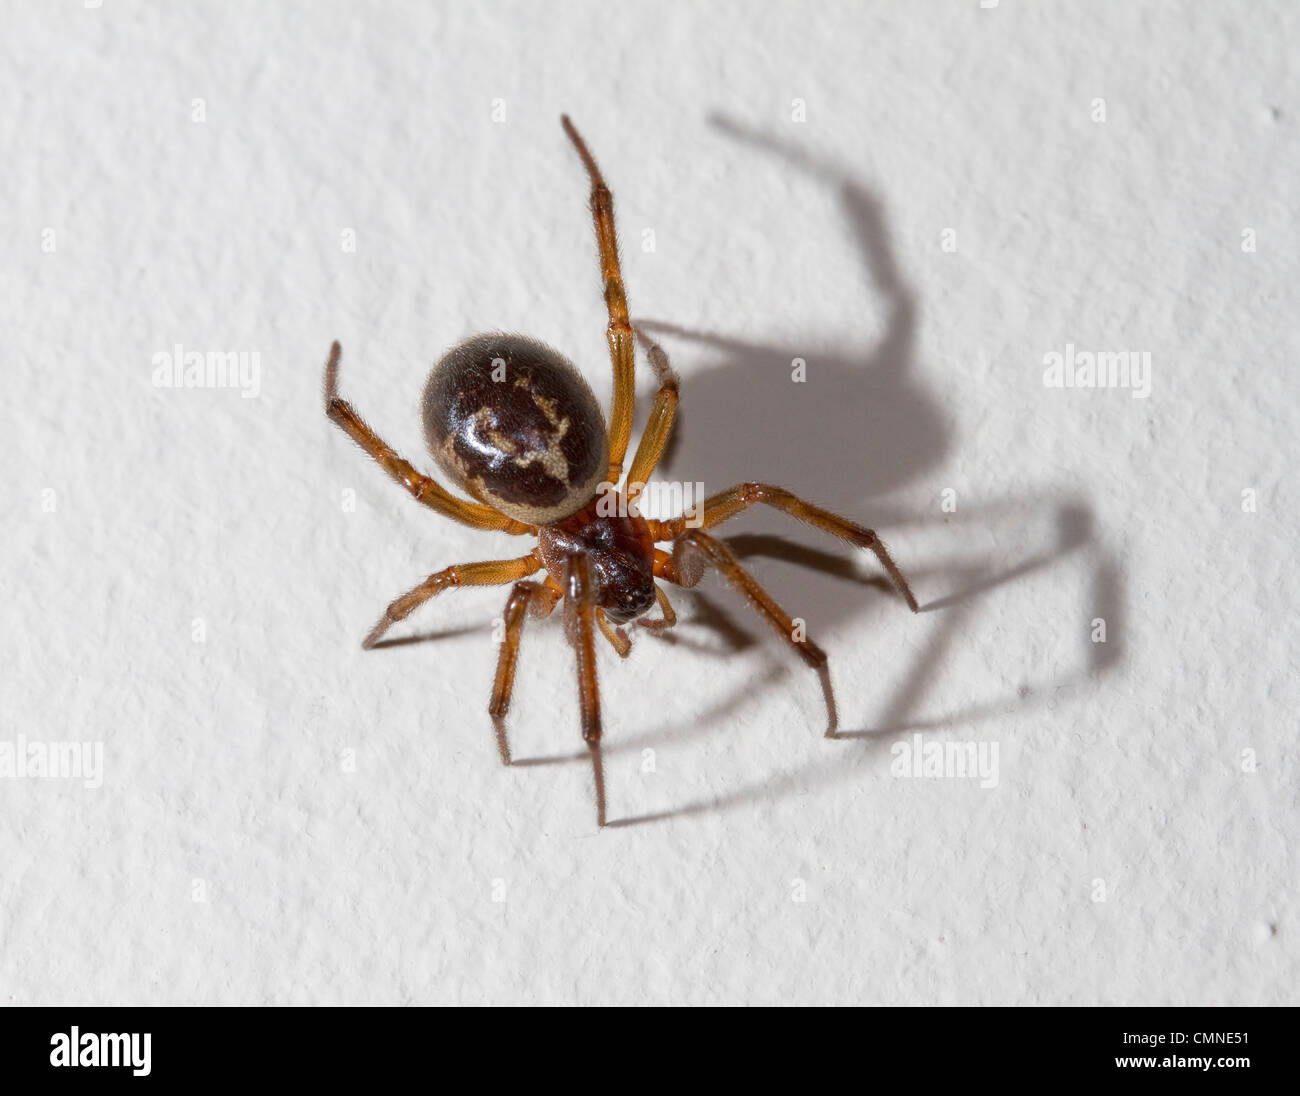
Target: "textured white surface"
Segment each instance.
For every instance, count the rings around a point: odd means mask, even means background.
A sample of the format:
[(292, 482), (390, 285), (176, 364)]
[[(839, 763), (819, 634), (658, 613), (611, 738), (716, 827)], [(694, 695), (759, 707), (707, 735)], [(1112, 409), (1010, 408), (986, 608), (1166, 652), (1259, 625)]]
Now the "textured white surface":
[[(542, 20), (526, 5), (102, 5), (5, 5), (0, 124), (6, 156), (0, 299), (5, 301), (0, 740), (102, 742), (103, 786), (70, 780), (0, 779), (0, 998), (8, 1003), (515, 1002), (1296, 1003), (1296, 491), (1298, 9), (1293, 4), (959, 3), (828, 7), (571, 4)], [(676, 598), (684, 620), (672, 643), (642, 635), (627, 664), (601, 648), (612, 818), (647, 821), (598, 833), (559, 618), (526, 630), (514, 716), (516, 755), (557, 763), (503, 770), (485, 711), (505, 590), (451, 593), (394, 633), (436, 638), (363, 653), (357, 643), (387, 600), (445, 563), (516, 554), (518, 541), (445, 524), (387, 481), (321, 414), (320, 371), (331, 339), (343, 341), (343, 391), (393, 444), (423, 465), (416, 401), (430, 362), (460, 336), (495, 326), (527, 331), (566, 350), (608, 398), (604, 322), (583, 176), (557, 121), (572, 112), (615, 190), (633, 315), (656, 322), (684, 380), (681, 431), (667, 474), (717, 489), (744, 478), (773, 479), (877, 527), (929, 608), (913, 617), (837, 544), (770, 512), (728, 526), (754, 571), (831, 655), (848, 741), (826, 742), (816, 681), (718, 581)], [(1151, 395), (1044, 388), (1043, 355), (1066, 347), (1151, 352)], [(153, 357), (174, 347), (259, 353), (259, 393), (155, 388)], [(936, 741), (998, 744), (999, 783), (891, 776), (891, 747), (919, 732)]]

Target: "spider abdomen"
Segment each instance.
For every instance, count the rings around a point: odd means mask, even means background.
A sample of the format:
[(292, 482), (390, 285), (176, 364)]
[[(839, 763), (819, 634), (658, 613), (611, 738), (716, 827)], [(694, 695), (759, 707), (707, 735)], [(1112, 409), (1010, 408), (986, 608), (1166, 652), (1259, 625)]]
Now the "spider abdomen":
[(512, 518), (533, 525), (551, 525), (578, 511), (593, 498), (608, 472), (608, 440), (601, 410), (586, 382), (567, 358), (544, 344), (517, 334), (488, 333), (469, 338), (448, 351), (432, 368), (423, 396), (423, 418), (427, 444), (442, 471), (466, 492)]

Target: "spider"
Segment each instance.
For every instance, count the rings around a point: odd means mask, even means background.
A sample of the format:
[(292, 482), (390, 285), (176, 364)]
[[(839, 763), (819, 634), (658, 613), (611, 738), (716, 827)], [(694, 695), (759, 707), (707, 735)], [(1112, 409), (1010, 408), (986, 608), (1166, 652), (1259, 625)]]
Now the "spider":
[[(606, 800), (601, 748), (602, 722), (595, 657), (597, 629), (623, 659), (630, 653), (629, 622), (653, 632), (674, 626), (677, 617), (661, 583), (694, 587), (710, 565), (721, 573), (819, 675), (828, 718), (827, 737), (835, 737), (838, 719), (826, 655), (708, 530), (761, 502), (874, 554), (913, 611), (918, 608), (907, 581), (874, 532), (767, 483), (743, 483), (704, 499), (695, 512), (669, 520), (647, 520), (635, 505), (667, 445), (678, 404), (678, 380), (662, 347), (630, 322), (617, 247), (612, 195), (582, 137), (565, 114), (560, 120), (591, 181), (590, 199), (608, 314), (607, 337), (614, 378), (609, 429), (590, 388), (570, 360), (542, 342), (510, 333), (477, 334), (451, 348), (432, 368), (422, 398), (425, 439), (437, 467), (474, 502), (452, 494), (393, 451), (337, 392), (341, 345), (333, 342), (325, 369), (325, 413), (418, 501), (444, 516), (474, 528), (536, 537), (536, 548), (519, 558), (458, 564), (444, 568), (392, 601), (361, 644), (372, 649), (390, 627), (447, 588), (514, 584), (504, 608), (504, 629), (489, 707), (501, 761), (512, 764), (506, 724), (525, 618), (549, 616), (562, 601), (566, 637), (575, 651), (581, 728), (592, 762), (598, 827), (606, 826)], [(633, 417), (635, 341), (640, 341), (659, 386), (621, 491)]]

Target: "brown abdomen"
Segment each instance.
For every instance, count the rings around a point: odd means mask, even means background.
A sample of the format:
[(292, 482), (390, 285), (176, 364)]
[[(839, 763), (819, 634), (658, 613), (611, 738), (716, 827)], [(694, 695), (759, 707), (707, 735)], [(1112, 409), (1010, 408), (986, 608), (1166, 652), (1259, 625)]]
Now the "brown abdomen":
[(534, 525), (553, 524), (582, 508), (593, 496), (608, 471), (608, 441), (603, 417), (589, 386), (565, 356), (539, 342), (518, 335), (491, 333), (472, 337), (452, 348), (432, 369), (424, 391), (423, 412), (426, 439), (434, 459), (446, 476), (473, 496), (517, 520)]

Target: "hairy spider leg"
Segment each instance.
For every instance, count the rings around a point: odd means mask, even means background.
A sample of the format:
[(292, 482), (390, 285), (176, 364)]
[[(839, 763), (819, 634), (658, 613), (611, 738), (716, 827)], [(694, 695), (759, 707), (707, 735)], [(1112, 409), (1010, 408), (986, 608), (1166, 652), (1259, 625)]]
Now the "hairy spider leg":
[(436, 595), (447, 589), (462, 586), (479, 586), (502, 585), (533, 574), (542, 567), (540, 553), (536, 549), (525, 556), (509, 560), (485, 561), (453, 565), (431, 575), (421, 583), (392, 601), (361, 645), (368, 649), (375, 645), (391, 625), (404, 619), (417, 608)]
[(590, 562), (586, 555), (576, 554), (567, 558), (564, 577), (565, 597), (565, 626), (567, 637), (575, 652), (579, 694), (582, 734), (590, 749), (596, 798), (597, 826), (603, 828), (606, 822), (606, 800), (602, 757), (600, 741), (602, 732), (593, 627), (596, 592), (592, 578)]
[(797, 628), (789, 616), (739, 563), (732, 552), (720, 541), (696, 529), (685, 533), (675, 542), (672, 555), (656, 560), (655, 574), (675, 584), (687, 587), (696, 585), (702, 577), (705, 563), (712, 565), (745, 597), (753, 609), (763, 616), (817, 673), (821, 684), (828, 716), (827, 737), (834, 737), (838, 726), (837, 711), (826, 654)]
[(338, 374), (342, 348), (336, 340), (332, 345), (325, 371), (324, 393), (327, 416), (341, 428), (364, 450), (379, 463), (386, 473), (420, 502), (447, 517), (474, 528), (497, 530), (516, 535), (533, 531), (533, 527), (509, 518), (490, 507), (460, 499), (448, 492), (429, 476), (419, 472), (381, 439), (348, 402), (338, 395)]
[(521, 581), (514, 586), (508, 598), (503, 616), (504, 634), (500, 649), (493, 688), (488, 710), (493, 722), (499, 751), (503, 764), (510, 765), (511, 757), (508, 742), (506, 720), (512, 696), (522, 631), (527, 615), (542, 618), (548, 617), (562, 597), (562, 592), (548, 575), (543, 582)]
[(634, 332), (645, 348), (659, 385), (647, 422), (630, 467), (626, 494), (629, 500), (635, 500), (656, 468), (670, 437), (679, 400), (679, 381), (663, 349), (638, 326)]
[(584, 141), (567, 115), (562, 115), (562, 125), (586, 168), (591, 184), (590, 206), (597, 239), (608, 315), (607, 338), (613, 370), (613, 392), (609, 426), (609, 484), (617, 485), (622, 476), (623, 464), (630, 436), (634, 411), (634, 349), (633, 332), (629, 320), (625, 289), (618, 254), (612, 195)]
[[(918, 605), (906, 579), (875, 532), (838, 515), (808, 503), (783, 488), (761, 483), (743, 483), (704, 500), (702, 521), (696, 528), (707, 530), (735, 516), (756, 503), (766, 504), (854, 545), (872, 551), (914, 612), (918, 612)], [(656, 542), (674, 541), (687, 531), (689, 518), (683, 516), (669, 521), (650, 521), (651, 531)]]

